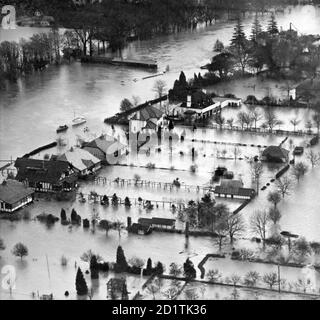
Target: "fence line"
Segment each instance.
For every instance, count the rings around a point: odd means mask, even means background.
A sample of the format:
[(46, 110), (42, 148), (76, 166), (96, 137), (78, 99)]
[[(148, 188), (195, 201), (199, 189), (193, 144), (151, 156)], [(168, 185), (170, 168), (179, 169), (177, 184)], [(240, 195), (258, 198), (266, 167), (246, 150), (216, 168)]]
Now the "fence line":
[(194, 190), (199, 193), (202, 191), (204, 193), (209, 191), (213, 189), (210, 187), (197, 186), (193, 185), (188, 185), (184, 183), (180, 183), (180, 187), (175, 185), (172, 183), (161, 182), (145, 180), (125, 179), (120, 178), (114, 179), (114, 180), (103, 177), (96, 177), (95, 179), (95, 183), (98, 184), (106, 185), (106, 184), (110, 185), (115, 184), (119, 186), (128, 186), (141, 187), (158, 188), (171, 191), (184, 189), (185, 190), (189, 192), (192, 190)]

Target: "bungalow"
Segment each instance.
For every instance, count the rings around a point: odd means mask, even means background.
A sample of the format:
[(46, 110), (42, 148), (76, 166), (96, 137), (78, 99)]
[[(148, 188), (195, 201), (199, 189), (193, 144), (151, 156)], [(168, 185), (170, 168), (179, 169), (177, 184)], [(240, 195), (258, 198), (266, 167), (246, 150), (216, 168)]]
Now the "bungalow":
[(106, 163), (110, 164), (114, 158), (118, 158), (121, 156), (125, 155), (127, 151), (127, 147), (123, 144), (113, 137), (108, 135), (101, 135), (100, 137), (90, 142), (84, 144), (83, 149), (87, 151), (95, 157), (99, 159), (102, 163), (106, 162)]
[(262, 160), (265, 161), (270, 162), (283, 163), (288, 162), (289, 158), (289, 151), (279, 146), (269, 146), (263, 151), (262, 156)]
[(220, 185), (215, 187), (214, 194), (218, 197), (222, 197), (234, 199), (234, 198), (239, 199), (245, 200), (249, 200), (255, 197), (255, 189), (243, 188), (243, 184), (241, 181), (235, 180), (222, 180)]
[(12, 213), (30, 203), (34, 200), (34, 190), (25, 186), (24, 184), (15, 180), (10, 179), (2, 182), (0, 186), (0, 212)]
[(139, 224), (149, 226), (153, 228), (166, 229), (175, 229), (175, 224), (176, 220), (173, 219), (159, 218), (154, 217), (150, 219), (148, 218), (140, 218), (138, 221)]
[(83, 149), (77, 148), (71, 148), (69, 151), (62, 155), (57, 158), (57, 160), (66, 162), (70, 164), (76, 171), (80, 176), (86, 176), (90, 174), (94, 173), (100, 169), (101, 167), (101, 161), (89, 152)]
[(134, 113), (133, 117), (130, 118), (129, 123), (129, 131), (137, 133), (141, 131), (150, 129), (152, 130), (156, 130), (158, 121), (163, 115), (165, 113), (155, 107), (154, 107), (150, 105), (149, 106)]
[(26, 158), (18, 158), (15, 162), (15, 166), (17, 169), (17, 173), (16, 180), (23, 182), (27, 186), (34, 189), (36, 191), (43, 192), (47, 192), (70, 191), (74, 189), (77, 181), (77, 176), (75, 172), (69, 163), (64, 161), (52, 160), (41, 160)]

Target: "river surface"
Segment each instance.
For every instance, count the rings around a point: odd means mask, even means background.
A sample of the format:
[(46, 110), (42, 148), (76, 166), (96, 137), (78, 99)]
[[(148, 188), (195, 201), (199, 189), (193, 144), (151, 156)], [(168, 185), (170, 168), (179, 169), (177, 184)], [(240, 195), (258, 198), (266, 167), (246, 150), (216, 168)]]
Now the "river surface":
[[(105, 132), (110, 133), (110, 128), (103, 124), (103, 118), (118, 113), (121, 99), (138, 96), (142, 102), (155, 96), (152, 89), (156, 78), (141, 80), (153, 72), (136, 69), (98, 65), (83, 65), (75, 63), (57, 67), (53, 66), (41, 73), (28, 76), (0, 91), (0, 160), (13, 159), (57, 138), (55, 131), (58, 125), (71, 122), (75, 114), (86, 116), (90, 133), (84, 134), (81, 128), (71, 129), (65, 137), (70, 147), (73, 142), (72, 137), (80, 136), (89, 138)], [(7, 249), (1, 254), (0, 265), (14, 264), (18, 271), (18, 290), (27, 295), (38, 289), (43, 293), (53, 292), (61, 299), (67, 288), (74, 298), (73, 286), (75, 274), (73, 264), (86, 249), (93, 249), (110, 261), (114, 260), (116, 248), (119, 242), (117, 233), (111, 231), (110, 235), (85, 233), (82, 229), (70, 229), (58, 225), (50, 230), (36, 222), (16, 223), (0, 221), (0, 236), (6, 241)], [(169, 66), (171, 70), (161, 77), (170, 89), (182, 69), (189, 78), (212, 58), (214, 42), (219, 39), (228, 45), (233, 31), (234, 23), (219, 22), (215, 25), (173, 35), (160, 37), (150, 40), (131, 43), (124, 53), (125, 57), (138, 59), (142, 58), (157, 59), (160, 72)], [(152, 152), (150, 158), (140, 154), (139, 163), (145, 164), (151, 161), (168, 168), (174, 167), (178, 171), (161, 170), (151, 171), (141, 168), (137, 169), (129, 165), (138, 159), (127, 159), (128, 168), (108, 167), (99, 174), (110, 178), (131, 178), (138, 173), (142, 179), (170, 182), (177, 176), (186, 184), (208, 185), (213, 169), (218, 165), (225, 165), (238, 174), (235, 178), (242, 178), (246, 186), (250, 186), (249, 166), (246, 161), (221, 160), (214, 162), (216, 153), (224, 148), (210, 145), (200, 146), (188, 140), (172, 153), (160, 156)], [(215, 249), (211, 238), (192, 238), (187, 247), (183, 236), (156, 233), (148, 238), (123, 235), (120, 241), (129, 257), (136, 255), (146, 259), (151, 256), (154, 261), (161, 260), (167, 265), (174, 261), (182, 264), (189, 255), (197, 265), (206, 254)], [(281, 222), (282, 228), (305, 236), (310, 240), (320, 241), (320, 206), (317, 200), (317, 182), (320, 178), (320, 170), (316, 167), (292, 190), (291, 195), (279, 205), (283, 215)], [(320, 34), (320, 8), (305, 6), (286, 9), (284, 13), (277, 13), (278, 24), (287, 30), (291, 21), (301, 33)], [(283, 137), (213, 130), (206, 133), (210, 140), (266, 145), (279, 144)], [(245, 81), (215, 88), (220, 93), (234, 93), (243, 98), (252, 93), (261, 98), (268, 94), (283, 95), (281, 84), (272, 84), (271, 88), (266, 82), (258, 83), (254, 89)], [(83, 217), (90, 217), (92, 210), (88, 204), (81, 207), (79, 203), (57, 204), (39, 202), (30, 207), (33, 216), (44, 211), (58, 215), (63, 205), (69, 212), (74, 206)], [(145, 199), (171, 201), (189, 198), (197, 199), (202, 195), (196, 193), (142, 190), (138, 193)], [(116, 192), (121, 196), (138, 197), (136, 188), (107, 187), (85, 184), (81, 186), (83, 191)], [(29, 37), (34, 32), (43, 32), (47, 29), (20, 28), (15, 31), (6, 32), (0, 29), (0, 40), (17, 40), (21, 37)], [(25, 262), (17, 261), (9, 252), (17, 241), (24, 241), (30, 249), (30, 256)], [(267, 206), (266, 191), (243, 211), (247, 219), (254, 210)], [(127, 212), (121, 208), (117, 211), (108, 209), (99, 211), (102, 218), (126, 220)], [(196, 160), (199, 169), (195, 175), (188, 172), (192, 162), (189, 155), (191, 146), (196, 146), (198, 153)], [(279, 116), (283, 117), (284, 127), (288, 128), (290, 119), (297, 113), (293, 109), (289, 112), (278, 110)], [(50, 289), (45, 255), (49, 255), (52, 276), (59, 280)], [(265, 168), (262, 179), (262, 186), (275, 176), (275, 168)], [(160, 208), (149, 214), (169, 217), (173, 214), (168, 209)], [(143, 279), (133, 277), (129, 282), (133, 291), (141, 286)], [(64, 270), (59, 264), (62, 253), (70, 259), (70, 265)], [(144, 210), (133, 208), (131, 214), (133, 220), (146, 215)], [(255, 155), (260, 151), (253, 147), (241, 150), (243, 155)], [(299, 110), (299, 117), (305, 121), (310, 119), (310, 110)], [(244, 21), (245, 31), (249, 34), (253, 17), (246, 17)], [(264, 15), (260, 20), (264, 28), (270, 16)], [(304, 143), (301, 138), (295, 138), (295, 145)], [(226, 110), (226, 117), (233, 116), (233, 110)], [(105, 287), (98, 297), (105, 298)], [(235, 202), (230, 207), (235, 209), (239, 203)], [(227, 148), (228, 153), (232, 157), (232, 148)], [(181, 162), (181, 150), (186, 157)], [(193, 138), (197, 133), (186, 132)], [(79, 248), (79, 243), (85, 244)]]

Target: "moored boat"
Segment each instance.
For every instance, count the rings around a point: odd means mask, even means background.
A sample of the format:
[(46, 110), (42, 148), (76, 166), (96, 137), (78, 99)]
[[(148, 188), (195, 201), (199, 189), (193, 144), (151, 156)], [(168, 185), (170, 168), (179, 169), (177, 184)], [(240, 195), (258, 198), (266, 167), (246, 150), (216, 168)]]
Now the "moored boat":
[(59, 126), (57, 130), (55, 131), (58, 133), (64, 132), (68, 130), (68, 126), (66, 125), (62, 125), (64, 126)]
[(78, 126), (83, 124), (87, 122), (87, 120), (83, 117), (78, 117), (74, 119), (73, 118), (72, 125), (73, 126)]

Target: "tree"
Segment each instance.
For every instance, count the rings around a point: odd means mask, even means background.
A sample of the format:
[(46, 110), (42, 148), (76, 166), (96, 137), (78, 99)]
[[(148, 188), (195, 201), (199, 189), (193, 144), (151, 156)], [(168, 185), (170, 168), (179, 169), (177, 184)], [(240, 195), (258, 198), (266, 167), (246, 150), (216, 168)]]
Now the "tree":
[(254, 21), (252, 26), (250, 39), (251, 41), (256, 42), (261, 34), (262, 32), (262, 27), (259, 20), (258, 14), (256, 13)]
[(293, 168), (293, 174), (297, 181), (300, 182), (300, 179), (306, 174), (308, 170), (308, 166), (306, 165), (302, 162), (299, 162), (295, 164)]
[(301, 121), (296, 118), (292, 119), (291, 118), (290, 123), (293, 125), (294, 129), (294, 133), (296, 131), (296, 127), (300, 124)]
[(307, 159), (310, 161), (312, 168), (316, 167), (320, 162), (320, 152), (316, 153), (312, 150), (310, 150), (307, 154)]
[(243, 218), (241, 214), (235, 214), (231, 213), (228, 215), (227, 222), (227, 227), (230, 241), (231, 245), (234, 241), (234, 239), (236, 236), (240, 236), (245, 230), (245, 224)]
[(281, 194), (283, 198), (287, 195), (291, 195), (290, 194), (293, 184), (292, 180), (288, 177), (283, 177), (285, 178), (279, 178), (276, 182), (277, 189), (280, 194)]
[(154, 301), (155, 299), (156, 301), (156, 295), (159, 291), (160, 290), (158, 286), (156, 284), (152, 283), (148, 285), (146, 289), (147, 289), (147, 293), (148, 291), (152, 296)]
[(257, 130), (257, 125), (260, 120), (262, 120), (263, 116), (262, 115), (256, 107), (255, 106), (250, 108), (251, 109), (249, 113), (249, 115), (251, 119), (254, 123), (255, 130), (256, 128)]
[(254, 271), (250, 271), (245, 275), (244, 282), (245, 285), (251, 287), (255, 287), (260, 278), (260, 274), (258, 272)]
[(252, 179), (256, 184), (256, 190), (257, 194), (259, 194), (260, 184), (260, 179), (263, 172), (263, 166), (262, 162), (257, 162), (253, 160), (251, 162), (251, 171)]
[(163, 264), (159, 261), (156, 265), (154, 272), (156, 275), (162, 275), (164, 273), (165, 269)]
[(269, 288), (272, 290), (274, 286), (278, 284), (279, 283), (278, 274), (276, 272), (272, 272), (264, 275), (262, 279), (265, 284), (269, 285)]
[(5, 247), (3, 239), (0, 238), (0, 250), (5, 250)]
[(208, 65), (208, 69), (210, 73), (218, 72), (219, 74), (220, 79), (223, 79), (228, 77), (228, 75), (234, 64), (233, 57), (231, 53), (227, 52), (223, 52), (213, 57), (210, 64)]
[(279, 33), (279, 31), (275, 17), (275, 16), (276, 15), (272, 14), (269, 22), (267, 30), (270, 35), (273, 36)]
[(182, 273), (182, 269), (179, 265), (175, 263), (171, 263), (169, 269), (169, 274), (175, 277), (179, 277)]
[(241, 284), (241, 277), (236, 274), (232, 274), (230, 278), (230, 282), (235, 286), (237, 286), (240, 282)]
[(263, 242), (264, 247), (267, 233), (267, 228), (270, 220), (269, 219), (269, 215), (267, 211), (257, 211), (251, 216), (250, 220), (250, 224), (251, 230), (254, 234), (259, 235)]
[(192, 301), (197, 300), (199, 299), (199, 295), (197, 293), (196, 289), (189, 289), (185, 291), (185, 299), (188, 301)]
[(213, 269), (215, 270), (209, 270), (206, 275), (209, 280), (209, 282), (216, 283), (220, 280), (222, 276), (218, 269)]
[(275, 224), (276, 224), (280, 221), (281, 217), (281, 212), (276, 208), (270, 208), (269, 211), (269, 219)]
[(23, 257), (28, 256), (28, 248), (22, 243), (17, 243), (13, 248), (12, 253), (14, 256), (22, 258), (21, 259), (22, 261)]
[(227, 119), (226, 122), (230, 128), (231, 130), (233, 128), (234, 120), (233, 118), (229, 118), (231, 119)]
[(224, 46), (223, 42), (222, 42), (218, 39), (217, 39), (214, 46), (214, 51), (217, 52), (222, 52), (224, 50)]
[(67, 219), (66, 212), (62, 207), (60, 215), (61, 221), (66, 221)]
[(127, 272), (128, 268), (128, 263), (127, 263), (125, 255), (123, 250), (121, 246), (118, 246), (117, 251), (116, 260), (115, 271), (118, 273)]
[(87, 284), (85, 280), (84, 276), (80, 268), (79, 267), (77, 272), (76, 279), (76, 289), (77, 293), (79, 296), (83, 296), (88, 294), (88, 289)]
[(304, 258), (306, 256), (311, 254), (312, 253), (312, 249), (308, 241), (303, 237), (294, 242), (294, 246), (293, 247), (294, 252), (299, 255), (300, 258)]
[[(162, 80), (157, 80), (154, 85), (153, 90), (153, 91), (157, 93), (158, 98), (160, 98), (164, 96), (166, 89), (166, 83)], [(161, 107), (161, 103), (160, 101), (160, 105)]]
[(270, 192), (268, 195), (267, 200), (273, 204), (275, 209), (276, 208), (277, 208), (278, 203), (281, 201), (281, 196), (279, 192), (277, 191), (273, 191), (275, 192)]
[(94, 255), (93, 254), (90, 260), (90, 267), (91, 279), (99, 279), (99, 268), (97, 259), (98, 258)]
[(196, 278), (196, 271), (194, 267), (194, 265), (190, 259), (188, 258), (184, 264), (183, 267), (184, 271), (184, 275), (187, 279), (191, 280)]
[(317, 133), (319, 136), (320, 130), (320, 107), (313, 116), (312, 118), (314, 122), (317, 129)]
[(274, 112), (271, 108), (267, 108), (265, 112), (265, 117), (266, 123), (265, 123), (268, 128), (269, 128), (270, 132), (273, 132), (274, 127), (278, 125), (279, 125), (280, 122), (277, 118)]
[(125, 112), (131, 110), (133, 107), (133, 105), (130, 100), (126, 99), (123, 99), (120, 104), (120, 110), (121, 112)]

